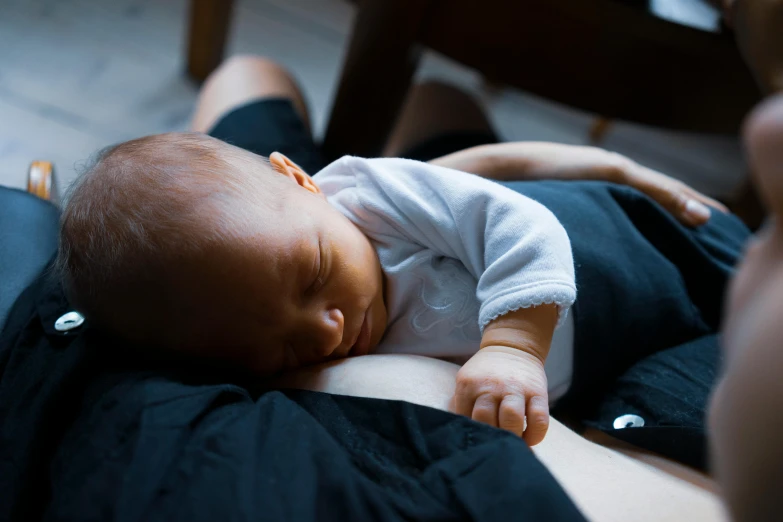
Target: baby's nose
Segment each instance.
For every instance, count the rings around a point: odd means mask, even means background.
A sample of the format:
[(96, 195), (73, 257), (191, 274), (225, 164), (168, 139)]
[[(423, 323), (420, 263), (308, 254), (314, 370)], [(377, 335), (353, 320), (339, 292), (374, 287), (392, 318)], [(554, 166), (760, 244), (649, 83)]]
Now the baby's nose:
[(342, 344), (344, 331), (344, 317), (341, 311), (336, 308), (330, 308), (321, 313), (317, 319), (313, 329), (314, 339), (312, 339), (313, 344), (317, 347), (319, 354), (325, 357), (329, 356)]

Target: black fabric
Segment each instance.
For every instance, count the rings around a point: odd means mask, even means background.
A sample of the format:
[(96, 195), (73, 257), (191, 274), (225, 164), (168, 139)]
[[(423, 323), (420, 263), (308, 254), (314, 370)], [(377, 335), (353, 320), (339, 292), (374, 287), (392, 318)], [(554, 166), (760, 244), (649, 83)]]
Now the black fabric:
[[(706, 469), (708, 462), (705, 418), (710, 394), (716, 382), (721, 361), (718, 335), (712, 334), (654, 354), (635, 364), (612, 383), (610, 390), (603, 396), (595, 413), (586, 424), (627, 442), (667, 456), (695, 468)], [(619, 413), (637, 415), (645, 420), (645, 426), (640, 428), (614, 428), (613, 424)]]
[(49, 328), (56, 318), (69, 309), (58, 284), (43, 276), (17, 300), (0, 346), (0, 520), (167, 520), (437, 520), (505, 521), (510, 520), (584, 520), (559, 486), (519, 438), (454, 415), (406, 403), (335, 396), (311, 392), (257, 392), (245, 383), (199, 369), (152, 365), (124, 355), (124, 346), (87, 328), (72, 336)]
[(290, 100), (282, 99), (265, 99), (253, 101), (230, 112), (220, 119), (208, 133), (213, 137), (263, 156), (267, 156), (276, 151), (286, 155), (312, 176), (326, 165), (319, 148), (314, 142), (308, 130), (296, 112)]
[[(195, 368), (163, 367), (125, 356), (126, 346), (88, 327), (64, 334), (53, 329), (57, 317), (70, 310), (59, 283), (45, 273), (17, 299), (0, 342), (0, 520), (262, 520), (584, 520), (559, 486), (519, 438), (453, 415), (405, 403), (325, 395), (311, 392), (260, 393), (244, 382)], [(264, 155), (279, 150), (313, 173), (322, 167), (320, 155), (288, 102), (277, 100), (249, 104), (220, 121), (211, 134)], [(40, 250), (35, 260), (39, 268), (45, 264), (53, 248)], [(0, 231), (11, 230), (17, 223), (0, 219)], [(46, 214), (47, 224), (56, 230), (56, 211)]]
[(544, 182), (509, 182), (507, 186), (540, 202), (553, 212), (569, 234), (573, 251), (578, 295), (573, 310), (576, 325), (574, 395), (583, 398), (603, 394), (613, 379), (641, 359), (652, 354), (716, 332), (722, 312), (723, 294), (749, 232), (737, 217), (715, 211), (707, 225), (694, 229), (682, 226), (662, 207), (632, 188), (601, 182)]
[(0, 228), (0, 330), (2, 330), (6, 318), (14, 302), (24, 289), (33, 282), (57, 248), (58, 221), (59, 215), (55, 206), (39, 198), (21, 191), (0, 186), (0, 223), (5, 223)]
[[(316, 520), (583, 520), (563, 491), (518, 438), (452, 415), (403, 403), (332, 396), (310, 392), (260, 393), (249, 384), (198, 369), (164, 367), (125, 357), (123, 345), (87, 328), (66, 335), (53, 329), (55, 319), (70, 309), (57, 282), (43, 275), (17, 299), (0, 341), (0, 520), (213, 520), (217, 519)], [(577, 368), (569, 406), (603, 430), (617, 415), (637, 412), (645, 417), (646, 427), (618, 431), (636, 435), (639, 444), (672, 455), (682, 446), (672, 434), (686, 429), (703, 436), (703, 402), (718, 355), (714, 335), (726, 280), (747, 231), (733, 218), (716, 214), (708, 225), (693, 232), (682, 228), (662, 209), (631, 189), (600, 183), (541, 182), (509, 184), (552, 209), (570, 233), (574, 249), (579, 297), (576, 307)], [(251, 103), (218, 123), (212, 134), (265, 155), (279, 149), (313, 173), (321, 167), (318, 151), (289, 104), (279, 101)], [(690, 381), (677, 379), (679, 365), (688, 366)], [(0, 234), (17, 224), (0, 219)]]
[[(618, 437), (696, 467), (705, 467), (706, 441), (705, 417), (707, 400), (721, 361), (716, 335), (726, 285), (749, 232), (736, 217), (716, 212), (707, 224), (695, 230), (681, 226), (666, 210), (631, 188), (596, 182), (511, 182), (506, 185), (541, 202), (555, 213), (571, 237), (575, 260), (578, 298), (573, 310), (576, 325), (574, 382), (569, 393), (554, 410)], [(292, 121), (298, 119), (290, 103), (250, 103), (225, 118), (212, 133), (220, 139), (244, 133), (242, 125), (251, 120), (256, 121), (254, 130), (273, 125), (270, 121)], [(498, 141), (494, 133), (452, 132), (426, 141), (403, 153), (404, 157), (425, 161), (469, 147)], [(246, 133), (242, 143), (265, 156), (285, 141), (298, 144), (291, 157), (301, 164), (320, 157), (317, 147), (301, 125), (291, 125), (290, 139), (262, 132)], [(617, 416), (643, 411), (644, 428), (615, 430), (612, 423)], [(685, 364), (689, 376), (674, 369)], [(270, 111), (281, 113), (272, 119), (268, 117)], [(699, 346), (698, 358), (693, 346)]]
[[(723, 296), (749, 231), (737, 217), (715, 211), (706, 225), (693, 230), (679, 224), (666, 210), (632, 188), (599, 182), (512, 182), (505, 185), (540, 202), (553, 211), (568, 232), (573, 249), (578, 297), (572, 311), (575, 321), (575, 363), (572, 386), (554, 413), (565, 413), (614, 436), (688, 464), (704, 469), (706, 450), (706, 404), (722, 361), (716, 332), (722, 315)], [(615, 430), (612, 425), (615, 418), (628, 413), (640, 415), (645, 421), (645, 427)]]
[[(230, 112), (220, 119), (209, 132), (211, 136), (263, 156), (267, 156), (276, 151), (285, 154), (311, 175), (316, 173), (327, 165), (323, 156), (289, 99), (263, 99), (250, 102)], [(465, 132), (456, 131), (432, 138), (414, 146), (403, 153), (402, 157), (422, 161), (426, 161), (474, 146), (498, 142), (498, 136), (490, 131), (481, 132), (477, 131)]]

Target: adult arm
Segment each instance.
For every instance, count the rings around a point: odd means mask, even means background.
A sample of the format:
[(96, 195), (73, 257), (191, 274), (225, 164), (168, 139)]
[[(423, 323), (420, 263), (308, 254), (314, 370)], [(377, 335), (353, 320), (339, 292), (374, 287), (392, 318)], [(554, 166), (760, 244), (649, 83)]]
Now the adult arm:
[(621, 155), (593, 147), (541, 142), (511, 142), (473, 147), (430, 161), (433, 164), (467, 172), (499, 181), (548, 180), (602, 180), (630, 186), (644, 193), (659, 203), (685, 225), (696, 226), (703, 224), (709, 219), (710, 207), (726, 212), (725, 206), (693, 189), (682, 182), (643, 166)]

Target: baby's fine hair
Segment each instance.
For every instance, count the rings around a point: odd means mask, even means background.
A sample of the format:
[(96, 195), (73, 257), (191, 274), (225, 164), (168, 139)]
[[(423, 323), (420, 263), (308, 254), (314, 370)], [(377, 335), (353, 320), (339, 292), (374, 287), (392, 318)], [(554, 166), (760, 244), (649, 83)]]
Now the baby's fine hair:
[(187, 315), (180, 298), (183, 286), (192, 282), (181, 282), (179, 269), (209, 249), (228, 242), (258, 216), (253, 211), (267, 199), (259, 196), (274, 190), (276, 176), (259, 176), (259, 162), (265, 159), (198, 133), (170, 133), (131, 140), (99, 151), (69, 190), (61, 219), (56, 271), (73, 306), (95, 324), (135, 340), (166, 343), (176, 342), (173, 325), (183, 323)]

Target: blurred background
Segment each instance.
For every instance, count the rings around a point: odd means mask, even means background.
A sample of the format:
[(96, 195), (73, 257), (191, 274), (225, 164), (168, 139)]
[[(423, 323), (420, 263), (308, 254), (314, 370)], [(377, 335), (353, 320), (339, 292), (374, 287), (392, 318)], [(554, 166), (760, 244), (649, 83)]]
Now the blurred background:
[[(54, 162), (61, 192), (73, 179), (80, 163), (103, 146), (144, 135), (187, 128), (199, 86), (185, 74), (189, 0), (2, 0), (0, 7), (0, 185), (24, 188), (29, 162), (38, 159)], [(316, 136), (323, 135), (357, 9), (354, 4), (343, 0), (235, 0), (225, 56), (241, 53), (261, 54), (285, 64), (297, 77), (310, 105)], [(746, 173), (737, 136), (680, 132), (615, 121), (601, 138), (600, 145), (688, 182), (711, 195), (726, 196), (732, 193)], [(439, 78), (478, 94), (488, 107), (497, 129), (506, 140), (542, 140), (586, 145), (597, 115), (570, 108), (518, 90), (494, 85), (478, 73), (432, 51), (425, 52), (415, 78)], [(663, 18), (702, 30), (717, 30), (718, 14), (701, 0), (652, 1), (645, 6)], [(513, 62), (506, 67), (524, 67)]]

